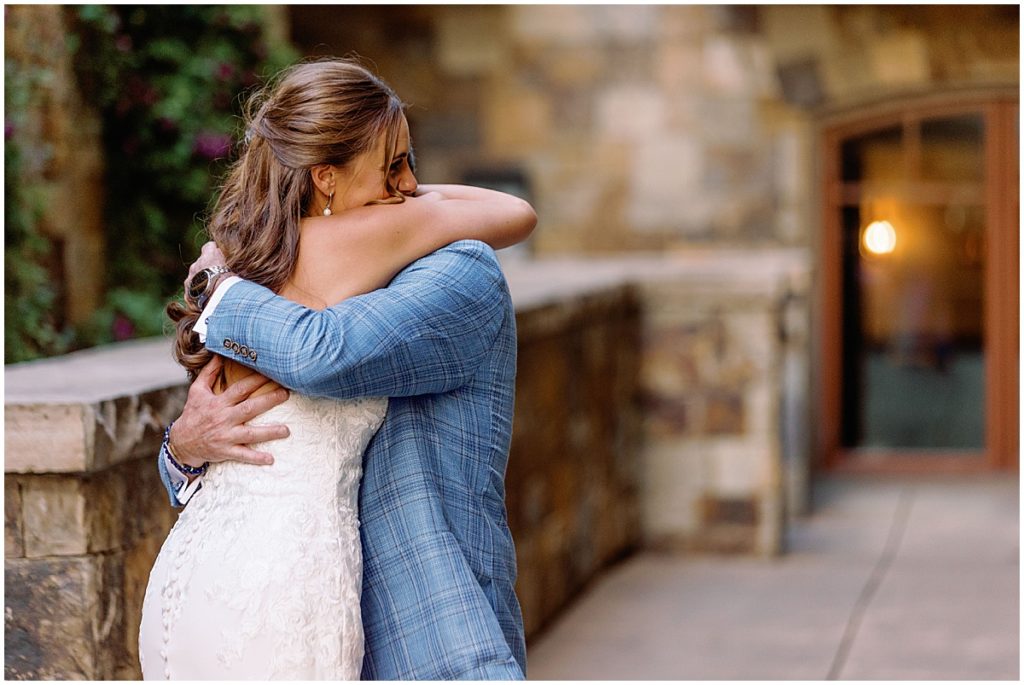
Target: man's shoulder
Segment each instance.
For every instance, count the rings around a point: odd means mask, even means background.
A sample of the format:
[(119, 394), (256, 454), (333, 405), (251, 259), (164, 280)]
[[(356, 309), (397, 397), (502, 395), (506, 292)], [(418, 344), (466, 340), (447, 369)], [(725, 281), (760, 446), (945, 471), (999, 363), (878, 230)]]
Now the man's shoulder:
[(433, 253), (435, 255), (442, 255), (460, 259), (478, 260), (490, 262), (497, 264), (497, 257), (494, 249), (484, 242), (477, 240), (465, 239), (450, 244)]
[(495, 250), (485, 243), (477, 240), (461, 240), (452, 243), (410, 264), (402, 273), (406, 274), (440, 272), (455, 277), (503, 278)]

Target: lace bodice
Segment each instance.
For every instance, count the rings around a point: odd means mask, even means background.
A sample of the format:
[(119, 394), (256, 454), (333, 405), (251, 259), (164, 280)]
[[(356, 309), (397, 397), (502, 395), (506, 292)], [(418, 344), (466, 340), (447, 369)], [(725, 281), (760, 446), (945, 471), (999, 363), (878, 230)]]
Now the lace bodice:
[[(361, 585), (361, 550), (358, 529), (358, 494), (363, 451), (383, 420), (387, 399), (340, 401), (306, 397), (293, 393), (288, 400), (251, 423), (286, 423), (290, 428), (289, 438), (255, 446), (274, 455), (272, 466), (256, 466), (232, 462), (212, 464), (199, 490), (179, 518), (160, 553), (148, 589), (139, 643), (145, 677), (358, 679), (362, 656), (362, 635), (358, 604)], [(153, 619), (156, 605), (159, 609), (160, 666), (151, 663), (142, 642), (154, 642), (156, 629), (147, 630), (147, 610)], [(193, 646), (210, 662), (200, 668), (184, 663)]]

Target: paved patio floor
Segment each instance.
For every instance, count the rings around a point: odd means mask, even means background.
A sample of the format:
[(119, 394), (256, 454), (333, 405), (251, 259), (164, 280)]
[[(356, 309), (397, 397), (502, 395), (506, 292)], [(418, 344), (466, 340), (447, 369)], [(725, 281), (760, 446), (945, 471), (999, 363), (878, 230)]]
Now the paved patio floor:
[(813, 514), (791, 525), (787, 553), (777, 559), (639, 554), (613, 567), (592, 584), (560, 619), (529, 644), (528, 668), (530, 680), (1018, 680), (1020, 671), (1019, 481), (1014, 476), (913, 479), (830, 478), (815, 483)]

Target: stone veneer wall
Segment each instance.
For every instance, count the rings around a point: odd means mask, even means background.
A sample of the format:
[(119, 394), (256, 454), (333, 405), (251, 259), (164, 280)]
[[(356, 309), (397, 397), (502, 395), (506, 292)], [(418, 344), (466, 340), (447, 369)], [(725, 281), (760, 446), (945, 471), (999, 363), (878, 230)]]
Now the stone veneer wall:
[(1019, 85), (1019, 10), (1016, 6), (644, 5), (530, 5), (345, 7), (293, 6), (290, 10), (293, 39), (310, 54), (362, 54), (411, 106), (410, 120), (424, 182), (449, 182), (518, 170), (542, 220), (530, 244), (537, 255), (668, 249), (677, 245), (770, 246), (814, 246), (819, 229), (815, 174), (816, 120), (829, 110), (901, 95), (968, 86)]
[[(137, 635), (142, 600), (151, 564), (176, 515), (167, 503), (153, 462), (164, 424), (178, 414), (186, 396), (182, 370), (172, 362), (166, 341), (128, 343), (5, 368), (5, 677), (9, 679), (138, 679)], [(515, 427), (509, 470), (507, 504), (519, 555), (519, 591), (528, 634), (536, 634), (599, 569), (638, 546), (640, 538), (638, 488), (640, 465), (636, 399), (638, 316), (633, 291), (620, 283), (584, 284), (558, 290), (553, 296), (530, 292), (522, 278), (510, 278), (516, 299), (520, 344)]]

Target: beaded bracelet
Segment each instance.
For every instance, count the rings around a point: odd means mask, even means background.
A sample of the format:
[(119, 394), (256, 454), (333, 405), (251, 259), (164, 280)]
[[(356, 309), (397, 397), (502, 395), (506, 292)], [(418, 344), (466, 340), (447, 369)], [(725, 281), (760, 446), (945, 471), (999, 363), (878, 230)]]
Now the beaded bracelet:
[(197, 476), (204, 475), (207, 471), (210, 462), (205, 462), (199, 467), (193, 467), (180, 463), (175, 457), (170, 449), (169, 440), (170, 429), (173, 424), (173, 420), (165, 429), (163, 438), (162, 449), (165, 450), (171, 464), (180, 472), (185, 475), (192, 476)]

